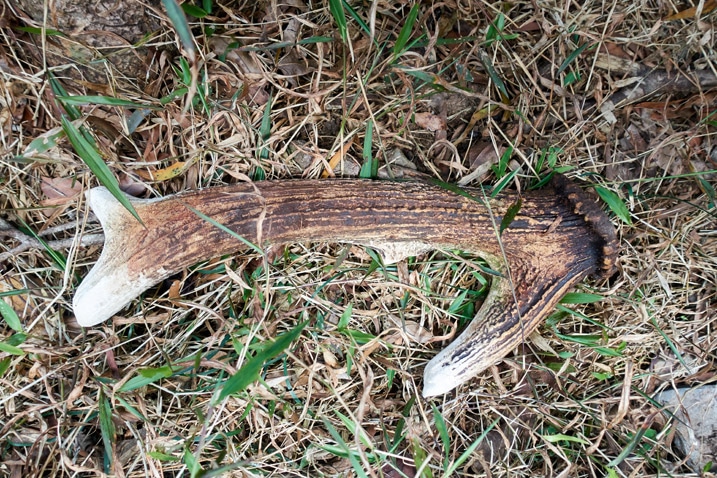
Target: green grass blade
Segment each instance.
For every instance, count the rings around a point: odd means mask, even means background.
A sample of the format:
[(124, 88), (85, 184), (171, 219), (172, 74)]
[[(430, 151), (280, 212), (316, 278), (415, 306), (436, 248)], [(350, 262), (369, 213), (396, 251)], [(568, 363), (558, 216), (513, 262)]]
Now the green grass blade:
[(506, 41), (518, 38), (518, 34), (505, 34), (504, 31), (506, 23), (506, 16), (501, 12), (494, 21), (491, 21), (486, 34), (485, 47), (489, 46), (498, 40), (502, 40)]
[(514, 177), (517, 173), (519, 169), (515, 169), (501, 179), (498, 183), (493, 189), (490, 194), (491, 198), (495, 198), (508, 184)]
[(117, 180), (103, 160), (95, 147), (64, 115), (61, 119), (62, 123), (62, 127), (70, 142), (78, 155), (98, 179), (101, 184), (106, 187), (115, 198), (142, 224), (144, 224), (133, 206), (127, 197), (121, 190)]
[(607, 466), (610, 467), (616, 467), (620, 465), (635, 449), (640, 443), (648, 428), (642, 426), (627, 445), (617, 457), (610, 462)]
[(229, 396), (241, 392), (258, 379), (261, 371), (265, 364), (277, 356), (290, 346), (293, 341), (297, 338), (308, 323), (305, 321), (289, 331), (279, 336), (273, 341), (269, 343), (261, 350), (256, 353), (253, 357), (249, 358), (237, 373), (225, 381), (219, 393), (213, 401), (215, 405)]
[(334, 426), (324, 417), (322, 417), (322, 421), (332, 437), (336, 441), (340, 448), (347, 456), (357, 476), (361, 478), (367, 478), (369, 477), (348, 445), (343, 439)]
[(370, 449), (374, 449), (374, 445), (371, 439), (365, 430), (358, 424), (353, 421), (348, 417), (337, 411), (334, 412), (339, 418), (347, 429), (355, 436), (358, 435), (359, 439), (364, 446)]
[(506, 212), (501, 221), (499, 229), (499, 235), (502, 235), (503, 231), (511, 224), (519, 212), (522, 206), (522, 199), (518, 198), (514, 203), (510, 205)]
[(347, 25), (344, 7), (343, 8), (342, 0), (329, 0), (329, 6), (330, 12), (334, 19), (337, 25), (343, 43), (347, 42), (348, 35), (347, 30)]
[[(351, 17), (358, 23), (360, 27), (364, 32), (365, 34), (370, 35), (370, 28), (365, 22), (351, 6), (345, 1), (347, 0), (342, 0), (343, 8), (348, 11)], [(376, 43), (375, 39), (373, 43)]]
[(195, 64), (196, 58), (196, 50), (193, 36), (190, 29), (184, 12), (175, 0), (161, 0), (167, 12), (169, 18), (179, 37), (181, 43), (191, 63)]
[(199, 462), (196, 458), (188, 445), (191, 442), (187, 442), (187, 445), (184, 450), (183, 456), (183, 460), (189, 471), (190, 478), (194, 478), (198, 476), (201, 476), (203, 471)]
[(83, 95), (81, 96), (57, 96), (57, 99), (64, 104), (77, 106), (86, 105), (101, 105), (138, 108), (149, 108), (158, 109), (157, 107), (118, 98), (106, 96)]
[(141, 108), (132, 112), (130, 116), (127, 120), (126, 125), (128, 134), (131, 135), (136, 132), (136, 130), (149, 114), (151, 110), (150, 108)]
[(681, 353), (679, 347), (675, 343), (662, 329), (658, 324), (653, 314), (649, 313), (650, 319), (653, 326), (662, 337), (668, 345), (668, 346), (681, 364), (686, 370), (692, 370), (692, 366), (688, 365)]
[(459, 186), (449, 183), (433, 178), (429, 178), (427, 181), (430, 183), (449, 191), (477, 202), (482, 205), (485, 205), (484, 201), (481, 199), (472, 195)]
[[(63, 86), (55, 77), (50, 71), (49, 74), (49, 82), (52, 90), (56, 97), (65, 97), (69, 96), (67, 91), (65, 90)], [(73, 105), (60, 102), (63, 108), (72, 121), (77, 120), (82, 117), (80, 110)]]
[(371, 179), (377, 177), (378, 173), (378, 162), (373, 157), (371, 148), (373, 143), (372, 137), (373, 133), (373, 121), (369, 120), (367, 124), (366, 133), (363, 145), (363, 151), (362, 153), (364, 161), (358, 177)]
[(470, 291), (466, 289), (462, 292), (453, 300), (448, 308), (447, 307), (446, 313), (449, 315), (456, 315), (465, 304), (467, 296)]
[(602, 295), (586, 293), (574, 292), (566, 293), (560, 301), (561, 304), (584, 304), (598, 302), (604, 299)]
[(202, 219), (225, 232), (229, 234), (260, 254), (264, 255), (264, 251), (257, 245), (253, 243), (229, 228), (208, 216), (193, 208), (187, 205), (185, 205), (188, 209)]
[(481, 57), (482, 62), (488, 73), (492, 81), (503, 97), (503, 100), (507, 100), (509, 97), (507, 89), (504, 83), (495, 69), (490, 59), (487, 54), (483, 54)]
[(344, 311), (341, 315), (337, 324), (337, 329), (342, 330), (347, 329), (353, 310), (353, 304), (350, 302), (346, 307)]
[(61, 127), (56, 127), (40, 135), (30, 142), (23, 152), (22, 156), (28, 158), (41, 154), (55, 147), (60, 139), (66, 136)]
[(25, 353), (23, 350), (16, 346), (8, 343), (5, 341), (1, 342), (0, 343), (0, 352), (8, 353), (8, 354), (20, 356), (24, 355)]
[(590, 442), (580, 438), (569, 435), (563, 434), (550, 434), (548, 435), (542, 435), (543, 439), (550, 443), (554, 443), (567, 442), (577, 443), (585, 445), (590, 445)]
[(129, 380), (122, 385), (119, 390), (121, 392), (125, 392), (132, 391), (165, 378), (171, 377), (175, 371), (169, 365), (163, 367), (139, 369), (138, 375)]
[(485, 438), (489, 432), (491, 430), (498, 424), (499, 419), (494, 420), (481, 434), (449, 468), (445, 471), (445, 476), (453, 476), (456, 470), (469, 458), (473, 455), (473, 453), (478, 446)]
[(17, 314), (13, 308), (0, 298), (0, 314), (9, 327), (17, 332), (23, 332), (22, 324)]
[(115, 395), (116, 400), (118, 401), (119, 405), (123, 407), (134, 416), (139, 420), (143, 422), (149, 422), (147, 418), (144, 416), (133, 406), (126, 400), (119, 395)]
[(102, 389), (100, 389), (99, 402), (99, 418), (101, 435), (105, 450), (107, 461), (109, 464), (108, 468), (112, 470), (113, 446), (116, 440), (116, 431), (112, 417), (112, 412), (110, 403)]
[(201, 19), (207, 16), (209, 13), (202, 8), (198, 6), (187, 3), (183, 3), (181, 6), (185, 14), (196, 18)]
[(40, 243), (56, 264), (64, 273), (67, 265), (65, 256), (61, 253), (51, 248), (47, 242), (35, 233), (35, 231), (31, 228), (20, 218), (17, 218), (23, 226), (25, 230), (29, 235)]
[(495, 20), (490, 22), (489, 26), (486, 32), (486, 37), (485, 45), (490, 46), (498, 37), (500, 30), (504, 27), (505, 21), (505, 17), (503, 13), (499, 13), (495, 19)]
[(417, 477), (422, 478), (433, 478), (433, 474), (431, 469), (428, 465), (430, 458), (421, 441), (417, 436), (410, 437), (410, 448), (411, 454), (414, 460), (415, 467), (417, 468)]
[(560, 311), (565, 313), (576, 317), (589, 323), (605, 330), (612, 331), (613, 329), (608, 326), (597, 321), (589, 317), (584, 314), (577, 311), (571, 309), (561, 304), (557, 304), (555, 307), (557, 311)]
[(584, 50), (592, 45), (591, 43), (585, 43), (572, 52), (564, 61), (561, 65), (557, 71), (558, 74), (562, 73), (566, 69), (569, 67), (569, 66)]
[(501, 157), (497, 165), (492, 167), (498, 179), (503, 178), (506, 172), (511, 158), (514, 150), (513, 146), (511, 144), (501, 155)]
[(272, 94), (270, 94), (268, 99), (263, 113), (262, 118), (260, 129), (260, 133), (262, 140), (266, 141), (270, 138), (271, 134), (271, 118), (272, 98)]
[(419, 12), (420, 2), (416, 2), (409, 12), (405, 23), (401, 29), (395, 43), (393, 51), (393, 56), (394, 60), (402, 54), (411, 35)]
[(427, 84), (435, 87), (438, 79), (436, 75), (434, 74), (423, 71), (409, 69), (399, 65), (395, 67), (409, 75)]
[(36, 35), (44, 35), (49, 37), (52, 36), (56, 36), (67, 37), (67, 35), (60, 31), (52, 29), (32, 27), (17, 26), (13, 29), (20, 31)]
[(576, 72), (569, 72), (565, 77), (563, 81), (563, 86), (568, 86), (578, 81), (582, 78), (580, 74)]
[(269, 155), (269, 152), (265, 144), (271, 136), (271, 119), (272, 99), (272, 94), (270, 94), (265, 106), (263, 113), (259, 132), (262, 140), (263, 144), (259, 152), (259, 157), (263, 159), (267, 159)]
[(441, 439), (442, 444), (444, 453), (444, 468), (447, 468), (450, 454), (450, 437), (444, 418), (441, 413), (438, 409), (435, 404), (431, 404), (432, 407), (435, 425)]
[(175, 462), (180, 461), (180, 458), (170, 454), (158, 451), (150, 451), (146, 454), (152, 458), (164, 462)]
[(12, 362), (12, 357), (8, 356), (0, 361), (0, 378), (4, 377)]
[(621, 198), (616, 193), (601, 186), (595, 186), (595, 190), (601, 198), (616, 215), (619, 218), (624, 222), (631, 225), (632, 222), (629, 210)]
[(709, 198), (710, 198), (709, 205), (710, 208), (714, 208), (717, 201), (717, 193), (713, 185), (704, 179), (700, 177), (698, 179), (702, 188)]

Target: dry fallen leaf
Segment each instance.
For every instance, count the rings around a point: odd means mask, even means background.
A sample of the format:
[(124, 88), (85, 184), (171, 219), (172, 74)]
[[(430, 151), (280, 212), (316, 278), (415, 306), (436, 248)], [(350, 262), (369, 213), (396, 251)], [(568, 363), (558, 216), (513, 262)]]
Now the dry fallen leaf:
[(134, 177), (127, 174), (121, 174), (119, 179), (120, 189), (128, 195), (135, 197), (139, 197), (148, 190), (144, 183), (137, 181)]
[(293, 50), (291, 50), (283, 57), (278, 61), (278, 68), (280, 72), (288, 77), (288, 80), (293, 87), (297, 85), (296, 77), (309, 74), (312, 71), (297, 53)]
[(337, 359), (335, 355), (330, 351), (324, 348), (322, 351), (323, 355), (324, 361), (327, 365), (333, 368), (338, 368), (339, 364)]
[(172, 179), (184, 173), (198, 160), (198, 156), (196, 156), (189, 161), (178, 161), (165, 168), (154, 171), (150, 171), (138, 170), (136, 171), (139, 176), (146, 180), (161, 181)]
[(386, 463), (381, 470), (384, 477), (389, 478), (414, 478), (417, 474), (417, 469), (410, 459), (406, 458), (400, 458), (395, 460), (395, 464), (391, 463)]
[(423, 344), (432, 342), (434, 336), (431, 332), (421, 326), (416, 322), (411, 320), (407, 320), (402, 324), (398, 326), (403, 330), (397, 331), (386, 338), (387, 342), (396, 344), (403, 342), (406, 338), (415, 343)]
[(427, 112), (420, 113), (414, 113), (414, 121), (418, 126), (422, 128), (433, 132), (437, 131), (441, 131), (446, 129), (446, 124), (443, 118), (437, 115)]
[[(665, 21), (669, 21), (689, 19), (695, 17), (697, 12), (697, 7), (692, 7), (677, 13), (664, 18)], [(701, 16), (705, 16), (717, 8), (717, 0), (706, 0), (702, 9)]]
[(82, 185), (77, 180), (70, 178), (56, 178), (42, 177), (41, 190), (47, 199), (41, 201), (41, 205), (46, 206), (57, 206), (64, 205), (74, 200), (82, 191)]
[(324, 170), (321, 177), (327, 177), (332, 174), (337, 165), (338, 165), (348, 152), (352, 145), (354, 141), (353, 135), (329, 160), (329, 169)]
[(432, 340), (433, 336), (431, 332), (424, 328), (420, 326), (416, 321), (406, 320), (404, 329), (405, 331), (411, 339), (418, 343), (428, 343)]
[(168, 292), (168, 296), (170, 300), (177, 300), (181, 299), (181, 282), (178, 280), (174, 280), (170, 287)]

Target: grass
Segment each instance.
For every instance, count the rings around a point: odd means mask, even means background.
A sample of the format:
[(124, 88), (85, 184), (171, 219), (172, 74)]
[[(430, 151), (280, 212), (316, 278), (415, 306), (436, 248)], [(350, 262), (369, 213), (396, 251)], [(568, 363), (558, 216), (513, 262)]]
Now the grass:
[[(717, 101), (709, 90), (658, 95), (616, 108), (614, 122), (595, 105), (632, 79), (616, 58), (674, 71), (715, 70), (713, 42), (702, 42), (716, 15), (668, 21), (677, 9), (619, 1), (612, 9), (592, 0), (566, 8), (561, 2), (462, 2), (460, 11), (425, 2), (402, 4), (332, 1), (263, 10), (259, 4), (226, 5), (207, 0), (191, 3), (163, 2), (162, 23), (125, 44), (119, 56), (154, 58), (138, 75), (111, 69), (109, 50), (93, 50), (90, 62), (52, 46), (75, 30), (9, 16), (0, 26), (4, 44), (0, 88), (0, 254), (17, 247), (30, 232), (48, 248), (25, 250), (0, 263), (0, 475), (42, 476), (290, 476), (681, 476), (690, 472), (672, 451), (669, 418), (650, 398), (658, 389), (711, 381), (717, 252), (714, 160)], [(79, 235), (101, 232), (80, 195), (47, 186), (49, 178), (68, 178), (85, 189), (103, 183), (136, 196), (153, 197), (252, 179), (326, 176), (399, 177), (411, 171), (385, 165), (396, 149), (421, 172), (448, 189), (489, 161), (481, 177), (488, 194), (542, 186), (554, 172), (566, 173), (597, 193), (619, 232), (621, 248), (618, 272), (606, 282), (587, 281), (566, 298), (539, 332), (501, 363), (449, 395), (428, 400), (420, 397), (423, 366), (477, 311), (491, 278), (485, 263), (456, 251), (435, 251), (389, 266), (372, 250), (348, 244), (290, 244), (264, 252), (251, 247), (195, 266), (144, 294), (110, 322), (85, 330), (76, 325), (70, 307), (73, 289), (98, 257), (99, 247), (79, 245)], [(445, 127), (430, 131), (415, 124), (415, 113), (431, 113)], [(47, 58), (54, 75), (47, 79), (36, 58)], [(55, 251), (48, 245), (74, 238), (74, 244)]]

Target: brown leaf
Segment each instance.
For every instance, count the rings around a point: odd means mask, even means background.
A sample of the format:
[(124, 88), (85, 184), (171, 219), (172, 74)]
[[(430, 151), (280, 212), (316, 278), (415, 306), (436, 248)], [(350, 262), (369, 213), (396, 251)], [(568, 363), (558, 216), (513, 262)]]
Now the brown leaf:
[(121, 174), (120, 176), (119, 183), (121, 190), (127, 194), (134, 197), (140, 197), (148, 189), (144, 183), (138, 181), (131, 176), (126, 174)]
[(432, 333), (426, 329), (420, 326), (417, 322), (410, 320), (405, 320), (405, 330), (408, 336), (413, 340), (418, 343), (429, 343), (433, 337)]
[(339, 363), (335, 355), (330, 351), (325, 348), (322, 350), (323, 354), (324, 362), (329, 366), (333, 368), (338, 368), (339, 364)]
[(634, 56), (628, 52), (626, 52), (622, 45), (617, 44), (612, 42), (603, 42), (600, 48), (602, 52), (606, 53), (611, 56), (631, 61), (634, 60)]
[(446, 129), (446, 125), (445, 120), (441, 117), (428, 112), (424, 112), (420, 113), (414, 113), (414, 122), (420, 127), (427, 130), (435, 132), (436, 131), (442, 131)]
[(397, 460), (395, 466), (391, 463), (387, 463), (382, 467), (381, 471), (384, 477), (389, 478), (414, 478), (417, 474), (417, 470), (411, 459), (401, 457)]
[(387, 338), (387, 341), (391, 343), (400, 343), (407, 339), (413, 342), (422, 344), (432, 342), (434, 337), (432, 333), (426, 329), (420, 326), (417, 322), (411, 320), (407, 320), (402, 324), (398, 326), (402, 328), (402, 331), (397, 331)]
[(294, 86), (298, 85), (294, 77), (310, 74), (311, 70), (301, 58), (294, 50), (292, 50), (278, 61), (278, 68), (281, 73), (289, 77), (289, 81)]
[(539, 22), (533, 19), (531, 19), (521, 25), (517, 28), (518, 31), (527, 32), (540, 31), (541, 27)]
[(329, 159), (329, 168), (322, 173), (322, 177), (328, 177), (330, 174), (333, 175), (333, 171), (336, 167), (346, 155), (353, 144), (354, 140), (354, 137), (352, 137)]
[(47, 199), (41, 201), (41, 205), (46, 206), (57, 206), (64, 205), (74, 200), (82, 192), (82, 185), (77, 181), (71, 178), (56, 178), (42, 177), (41, 190)]
[[(669, 21), (689, 19), (695, 17), (697, 12), (697, 7), (692, 7), (682, 11), (664, 18), (665, 21)], [(717, 0), (707, 0), (704, 4), (701, 14), (703, 17), (717, 8)]]
[(187, 162), (181, 161), (176, 162), (165, 168), (153, 171), (136, 170), (137, 174), (144, 179), (158, 181), (165, 181), (176, 177), (186, 172), (200, 157), (196, 156)]
[(500, 154), (501, 156), (506, 148), (501, 146), (497, 152), (491, 143), (485, 142), (480, 142), (470, 148), (468, 155), (470, 162), (472, 172), (459, 180), (458, 184), (462, 186), (468, 184), (473, 181), (481, 181), (490, 170), (491, 166), (499, 161)]
[(181, 289), (182, 283), (178, 280), (174, 280), (170, 287), (168, 292), (168, 296), (170, 300), (177, 300), (181, 299)]

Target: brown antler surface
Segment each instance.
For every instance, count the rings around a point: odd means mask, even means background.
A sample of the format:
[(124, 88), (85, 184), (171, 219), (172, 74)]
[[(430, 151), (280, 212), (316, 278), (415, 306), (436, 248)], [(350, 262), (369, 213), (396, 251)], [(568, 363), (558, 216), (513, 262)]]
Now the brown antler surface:
[[(139, 223), (102, 187), (89, 191), (89, 203), (102, 224), (106, 238), (101, 257), (77, 289), (73, 305), (78, 323), (89, 327), (110, 318), (145, 290), (190, 265), (246, 247), (240, 240), (195, 213), (192, 208), (262, 248), (273, 243), (308, 241), (345, 242), (368, 245), (380, 251), (388, 263), (435, 248), (460, 249), (483, 257), (500, 275), (493, 278), (489, 294), (473, 321), (460, 336), (426, 365), (424, 377), (424, 397), (446, 393), (504, 357), (532, 333), (563, 295), (575, 284), (590, 274), (605, 274), (612, 270), (617, 249), (614, 227), (591, 197), (561, 176), (555, 176), (549, 188), (516, 196), (503, 195), (488, 200), (480, 190), (463, 189), (471, 198), (442, 187), (425, 183), (360, 180), (295, 180), (246, 183), (149, 200), (131, 199), (145, 226)], [(500, 224), (511, 206), (521, 206), (507, 228), (499, 235)]]

